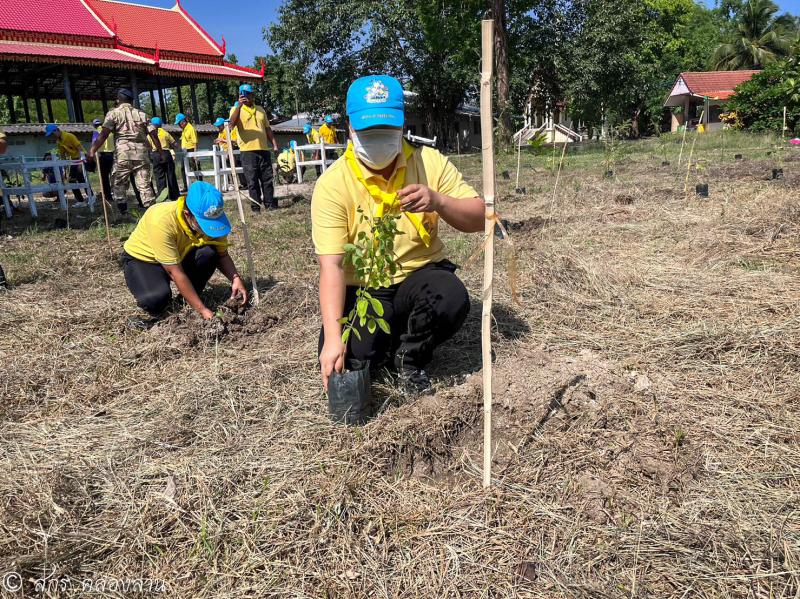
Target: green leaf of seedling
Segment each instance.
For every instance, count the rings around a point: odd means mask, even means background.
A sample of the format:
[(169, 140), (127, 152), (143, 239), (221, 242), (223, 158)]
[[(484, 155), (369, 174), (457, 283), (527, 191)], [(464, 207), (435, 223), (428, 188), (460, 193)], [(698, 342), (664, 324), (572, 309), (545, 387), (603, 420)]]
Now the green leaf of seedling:
[(376, 315), (380, 317), (384, 315), (384, 309), (382, 303), (378, 300), (370, 297), (369, 301), (372, 308)]
[(390, 334), (390, 328), (388, 322), (382, 318), (378, 318), (376, 321), (381, 330), (388, 335)]
[(367, 328), (370, 334), (374, 333), (377, 327), (376, 322), (375, 320), (370, 320), (367, 326)]
[(343, 325), (347, 323), (349, 320), (349, 318), (347, 317), (343, 317), (337, 320), (338, 323)]
[(368, 299), (360, 298), (357, 302), (357, 313), (359, 317), (363, 319), (366, 314), (369, 304)]
[(342, 341), (345, 345), (346, 344), (349, 338), (351, 333), (354, 329), (350, 328), (346, 328), (342, 334)]
[(361, 340), (361, 336), (358, 330), (354, 328), (351, 329), (351, 330), (358, 340)]
[(348, 243), (343, 246), (344, 251), (347, 252), (357, 252), (359, 248), (356, 245)]

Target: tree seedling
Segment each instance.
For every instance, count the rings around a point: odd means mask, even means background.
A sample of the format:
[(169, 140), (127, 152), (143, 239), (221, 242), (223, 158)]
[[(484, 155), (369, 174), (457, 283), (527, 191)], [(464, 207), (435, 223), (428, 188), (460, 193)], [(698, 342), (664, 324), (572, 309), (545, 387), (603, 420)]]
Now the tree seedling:
[(361, 222), (370, 221), (370, 232), (362, 231), (358, 233), (355, 244), (345, 244), (344, 264), (353, 266), (356, 278), (363, 282), (356, 292), (356, 302), (350, 313), (338, 321), (343, 325), (342, 340), (345, 345), (352, 333), (360, 340), (361, 336), (356, 326), (367, 329), (371, 335), (379, 328), (386, 334), (390, 334), (390, 324), (383, 318), (384, 309), (380, 301), (372, 296), (367, 290), (388, 287), (392, 284), (392, 279), (399, 269), (394, 251), (395, 237), (403, 232), (398, 231), (397, 224), (400, 214), (390, 213), (380, 217), (370, 217), (360, 206), (357, 210)]

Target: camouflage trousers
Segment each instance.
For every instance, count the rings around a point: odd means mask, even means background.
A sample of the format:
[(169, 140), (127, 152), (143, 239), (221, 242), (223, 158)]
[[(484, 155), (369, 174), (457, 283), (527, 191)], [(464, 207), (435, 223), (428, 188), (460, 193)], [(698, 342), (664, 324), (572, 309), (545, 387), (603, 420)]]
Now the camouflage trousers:
[(133, 174), (134, 183), (140, 194), (142, 204), (147, 208), (155, 202), (155, 197), (151, 181), (150, 161), (147, 158), (135, 160), (118, 160), (115, 162), (112, 176), (112, 195), (118, 203), (127, 203), (126, 194), (130, 175)]

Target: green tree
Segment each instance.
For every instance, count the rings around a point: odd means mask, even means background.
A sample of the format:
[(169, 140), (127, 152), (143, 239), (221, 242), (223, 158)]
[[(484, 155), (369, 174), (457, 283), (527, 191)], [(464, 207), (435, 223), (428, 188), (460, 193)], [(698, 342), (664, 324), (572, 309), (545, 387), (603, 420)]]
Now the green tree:
[(736, 16), (735, 27), (728, 40), (717, 48), (713, 58), (714, 68), (722, 70), (760, 69), (787, 55), (794, 40), (791, 31), (791, 21), (784, 17), (777, 17), (778, 8), (772, 0), (749, 0), (741, 6)]
[(411, 109), (419, 111), (429, 133), (447, 141), (454, 133), (451, 124), (453, 112), (466, 97), (476, 95), (479, 72), (480, 17), (486, 7), (481, 0), (438, 0), (431, 2), (415, 2), (409, 0), (287, 0), (278, 10), (278, 21), (265, 30), (265, 40), (281, 60), (295, 68), (304, 83), (302, 108), (316, 112), (344, 112), (344, 102), (348, 85), (359, 76), (380, 72), (389, 73), (404, 82), (406, 89), (417, 93)]
[(755, 75), (748, 81), (738, 86), (728, 104), (728, 110), (736, 112), (746, 128), (756, 131), (767, 131), (780, 132), (783, 125), (783, 108), (787, 107), (787, 125), (791, 131), (800, 131), (800, 59), (794, 57), (787, 60), (770, 64), (762, 72)]

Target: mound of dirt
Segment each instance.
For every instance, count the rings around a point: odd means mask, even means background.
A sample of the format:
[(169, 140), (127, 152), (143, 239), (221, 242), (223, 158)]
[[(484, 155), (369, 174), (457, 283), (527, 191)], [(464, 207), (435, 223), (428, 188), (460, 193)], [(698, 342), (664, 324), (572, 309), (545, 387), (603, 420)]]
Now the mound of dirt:
[[(619, 371), (587, 350), (575, 357), (554, 356), (543, 350), (529, 350), (495, 365), (494, 375), (493, 436), (493, 478), (506, 482), (529, 482), (531, 477), (565, 489), (568, 499), (581, 506), (592, 521), (606, 522), (611, 504), (618, 512), (624, 504), (635, 504), (644, 486), (656, 493), (674, 495), (698, 475), (699, 455), (687, 444), (679, 426), (657, 408), (653, 381), (643, 374)], [(384, 413), (366, 428), (372, 438), (372, 456), (381, 456), (388, 474), (444, 480), (461, 480), (466, 476), (474, 478), (482, 462), (482, 390), (480, 374), (473, 375), (462, 385), (434, 396), (422, 398)]]

